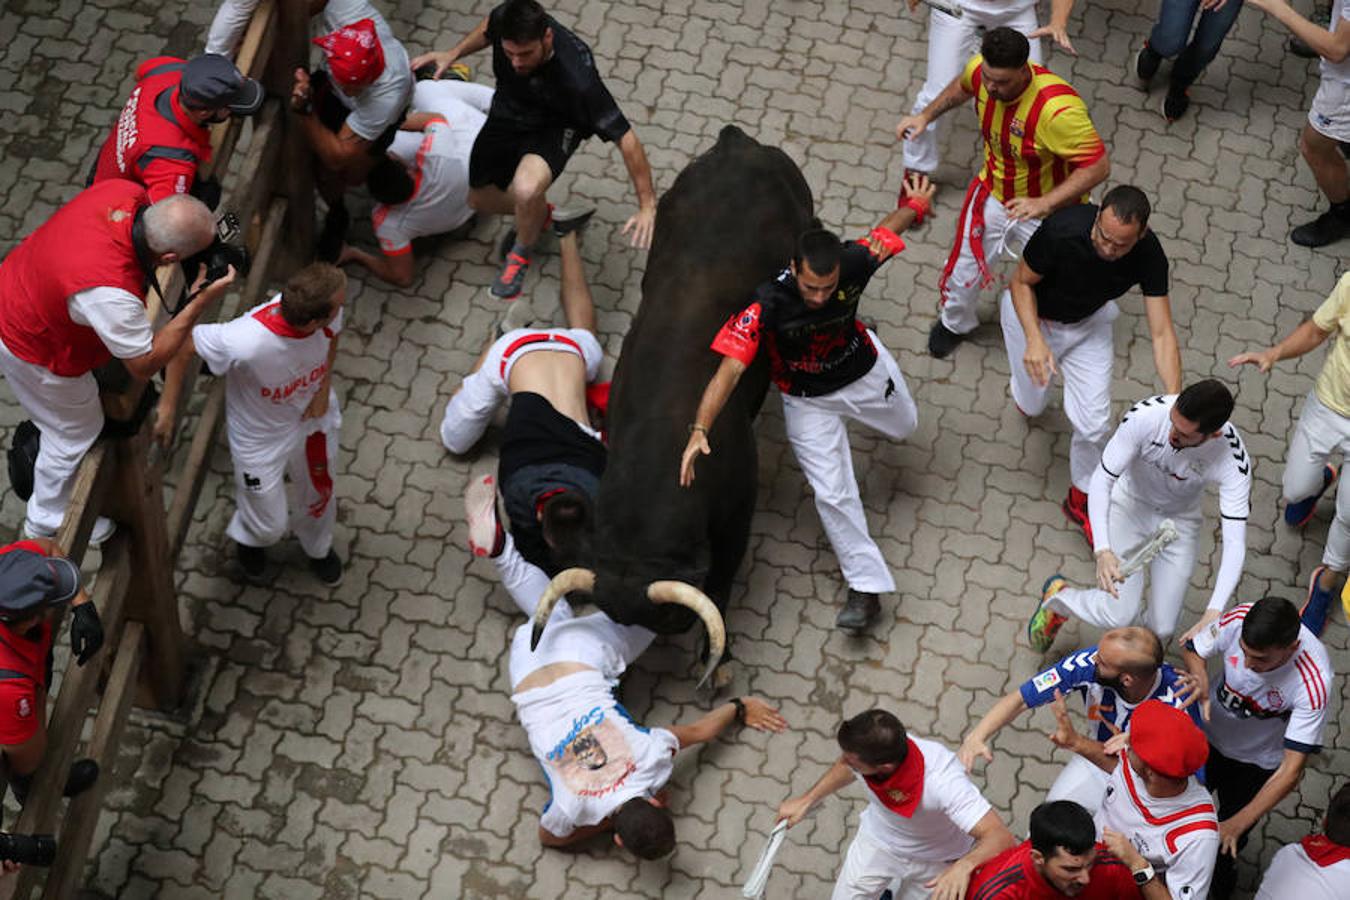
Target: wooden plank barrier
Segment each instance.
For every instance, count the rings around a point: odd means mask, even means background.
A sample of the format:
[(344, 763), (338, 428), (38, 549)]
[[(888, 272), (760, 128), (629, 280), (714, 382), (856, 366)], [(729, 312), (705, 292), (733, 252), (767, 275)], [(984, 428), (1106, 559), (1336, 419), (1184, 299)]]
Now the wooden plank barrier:
[[(76, 563), (82, 562), (90, 533), (99, 514), (116, 519), (118, 530), (105, 545), (91, 597), (104, 624), (105, 642), (99, 653), (83, 668), (70, 658), (48, 717), (48, 745), (19, 818), (9, 829), (18, 834), (58, 834), (57, 858), (50, 870), (25, 866), (0, 878), (0, 898), (73, 898), (79, 891), (104, 798), (112, 785), (118, 745), (133, 702), (143, 696), (164, 711), (180, 707), (187, 679), (188, 642), (180, 625), (174, 575), (224, 417), (224, 383), (219, 379), (210, 384), (181, 464), (170, 480), (175, 487), (166, 513), (165, 474), (172, 457), (154, 450), (152, 415), (132, 435), (100, 439), (82, 461), (57, 540)], [(291, 72), (308, 61), (308, 5), (300, 0), (262, 0), (249, 24), (235, 60), (241, 71), (264, 82), (270, 94), (244, 141), (245, 124), (234, 120), (214, 130), (212, 162), (202, 173), (223, 180), (223, 207), (239, 216), (253, 263), (249, 275), (221, 308), (208, 312), (203, 321), (230, 317), (255, 304), (284, 271), (307, 262), (313, 244), (313, 168), (302, 136), (286, 112)], [(101, 775), (93, 787), (67, 803), (61, 795), (71, 762), (82, 755), (97, 761)], [(133, 380), (126, 390), (101, 398), (108, 418), (126, 420), (141, 401), (147, 384)], [(164, 266), (156, 275), (169, 304), (175, 304), (183, 289), (181, 266)], [(198, 367), (192, 364), (184, 373), (177, 424), (194, 391)], [(165, 317), (164, 302), (152, 293), (147, 299), (147, 315), (156, 322)], [(94, 723), (82, 750), (81, 739), (92, 711)]]

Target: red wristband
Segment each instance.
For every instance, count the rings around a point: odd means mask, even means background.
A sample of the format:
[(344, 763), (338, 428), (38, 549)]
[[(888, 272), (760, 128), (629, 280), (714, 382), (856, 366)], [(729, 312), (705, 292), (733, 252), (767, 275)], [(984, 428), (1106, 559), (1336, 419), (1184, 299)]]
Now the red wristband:
[(878, 226), (873, 228), (869, 234), (869, 239), (880, 245), (892, 254), (897, 254), (905, 249), (905, 244), (899, 235), (889, 229)]
[(922, 224), (923, 221), (930, 209), (930, 205), (928, 201), (921, 197), (911, 195), (903, 198), (900, 204), (902, 208), (907, 207), (915, 212), (915, 224)]

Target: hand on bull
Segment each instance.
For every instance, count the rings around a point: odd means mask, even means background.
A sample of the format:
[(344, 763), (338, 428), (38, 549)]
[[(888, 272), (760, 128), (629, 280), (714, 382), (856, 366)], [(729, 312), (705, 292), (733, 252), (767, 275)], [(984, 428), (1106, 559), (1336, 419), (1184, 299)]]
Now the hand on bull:
[(630, 237), (631, 246), (641, 249), (649, 249), (652, 242), (656, 210), (654, 205), (644, 205), (639, 208), (638, 212), (628, 219), (622, 231), (623, 235)]
[(691, 431), (690, 436), (682, 456), (679, 478), (680, 487), (690, 487), (694, 480), (694, 465), (699, 455), (710, 455), (711, 449), (707, 440), (706, 429), (696, 427)]
[(757, 730), (775, 733), (779, 733), (785, 730), (787, 726), (787, 722), (777, 710), (764, 701), (754, 697), (748, 697), (741, 698), (745, 709), (744, 724)]

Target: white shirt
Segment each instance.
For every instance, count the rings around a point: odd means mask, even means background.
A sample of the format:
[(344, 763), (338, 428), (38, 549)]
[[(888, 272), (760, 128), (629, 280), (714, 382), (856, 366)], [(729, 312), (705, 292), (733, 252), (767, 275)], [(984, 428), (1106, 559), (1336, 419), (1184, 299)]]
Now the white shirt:
[(196, 350), (215, 375), (226, 377), (226, 413), (231, 452), (239, 462), (262, 464), (282, 459), (302, 433), (299, 427), (306, 408), (325, 380), (330, 344), (343, 325), (341, 311), (330, 324), (307, 335), (297, 335), (280, 315), (280, 294), (228, 323), (196, 325), (191, 333)]
[(414, 193), (408, 201), (392, 206), (377, 203), (372, 212), (373, 229), (385, 255), (397, 255), (410, 251), (412, 239), (448, 232), (460, 227), (474, 215), (468, 201), (469, 159), (474, 142), (486, 119), (493, 91), (485, 86), (460, 82), (425, 82), (418, 83), (414, 96), (414, 108), (419, 112), (430, 112), (444, 117), (428, 124), (423, 132), (400, 131), (388, 152), (412, 170), (415, 184)]
[(1133, 405), (1103, 450), (1101, 465), (1107, 474), (1120, 479), (1117, 488), (1141, 503), (1174, 517), (1196, 519), (1201, 515), (1201, 498), (1207, 484), (1213, 483), (1219, 486), (1221, 516), (1244, 521), (1250, 514), (1251, 462), (1241, 438), (1230, 422), (1223, 426), (1221, 435), (1194, 447), (1175, 449), (1170, 445), (1171, 411), (1176, 401), (1176, 395), (1150, 397)]
[(1012, 13), (1034, 7), (1037, 0), (941, 0), (946, 5), (962, 8), (966, 12), (980, 19), (991, 19), (1000, 20)]
[[(1322, 79), (1338, 81), (1344, 84), (1350, 84), (1350, 56), (1338, 63), (1334, 63), (1323, 57), (1320, 61), (1320, 74)], [(1346, 22), (1350, 22), (1350, 4), (1343, 0), (1334, 0), (1330, 16), (1329, 29), (1333, 33)]]
[(398, 120), (410, 104), (414, 80), (406, 50), (393, 33), (385, 19), (368, 0), (328, 0), (326, 7), (315, 21), (318, 35), (327, 34), (366, 18), (374, 20), (377, 37), (381, 44), (385, 65), (381, 74), (355, 97), (349, 96), (334, 86), (334, 96), (352, 111), (345, 122), (357, 136), (372, 141)]
[(80, 291), (67, 299), (67, 312), (74, 323), (92, 328), (114, 357), (121, 359), (135, 358), (151, 352), (153, 344), (153, 330), (148, 319), (146, 308), (142, 300), (122, 289), (108, 286), (99, 286)]
[(1240, 643), (1242, 623), (1252, 604), (1241, 604), (1197, 634), (1193, 641), (1195, 652), (1205, 659), (1219, 653), (1223, 659), (1223, 676), (1212, 684), (1211, 717), (1207, 733), (1211, 744), (1227, 757), (1271, 770), (1279, 768), (1285, 748), (1312, 754), (1320, 750), (1334, 672), (1323, 644), (1305, 627), (1300, 627), (1298, 652), (1282, 666), (1270, 672), (1259, 673), (1248, 670)]
[(1097, 829), (1109, 828), (1126, 836), (1160, 876), (1164, 876), (1172, 900), (1203, 900), (1207, 897), (1219, 846), (1218, 820), (1211, 796), (1193, 777), (1188, 779), (1186, 789), (1176, 797), (1160, 798), (1150, 795), (1141, 779), (1132, 770), (1123, 752), (1115, 769), (1110, 776), (1102, 805), (1096, 815)]
[(551, 684), (511, 696), (533, 752), (549, 781), (551, 796), (541, 815), (540, 825), (555, 836), (565, 836), (579, 828), (599, 823), (631, 798), (654, 796), (670, 778), (679, 741), (668, 729), (648, 729), (636, 723), (613, 696), (613, 682), (597, 670), (586, 670), (560, 678)]
[(1283, 847), (1274, 855), (1254, 900), (1343, 900), (1350, 895), (1350, 860), (1344, 860), (1320, 867), (1310, 859), (1301, 844), (1296, 842)]
[(954, 754), (938, 743), (910, 735), (910, 739), (922, 754), (924, 763), (923, 786), (920, 800), (912, 816), (906, 818), (887, 808), (860, 775), (855, 774), (867, 797), (869, 803), (860, 817), (861, 826), (898, 857), (929, 862), (950, 862), (966, 854), (975, 842), (969, 833), (992, 808), (975, 786)]

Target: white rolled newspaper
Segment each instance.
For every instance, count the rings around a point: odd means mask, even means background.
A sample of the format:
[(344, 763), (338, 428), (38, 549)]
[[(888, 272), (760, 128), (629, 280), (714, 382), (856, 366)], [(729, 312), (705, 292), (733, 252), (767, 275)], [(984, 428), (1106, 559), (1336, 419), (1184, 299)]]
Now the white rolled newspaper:
[(1147, 564), (1169, 543), (1177, 539), (1179, 534), (1171, 519), (1164, 519), (1147, 542), (1140, 547), (1130, 558), (1121, 565), (1120, 570), (1119, 581), (1124, 580)]
[(763, 896), (774, 860), (785, 838), (788, 825), (787, 819), (779, 821), (772, 831), (755, 867), (744, 886), (742, 892), (742, 897), (748, 900), (760, 900)]

